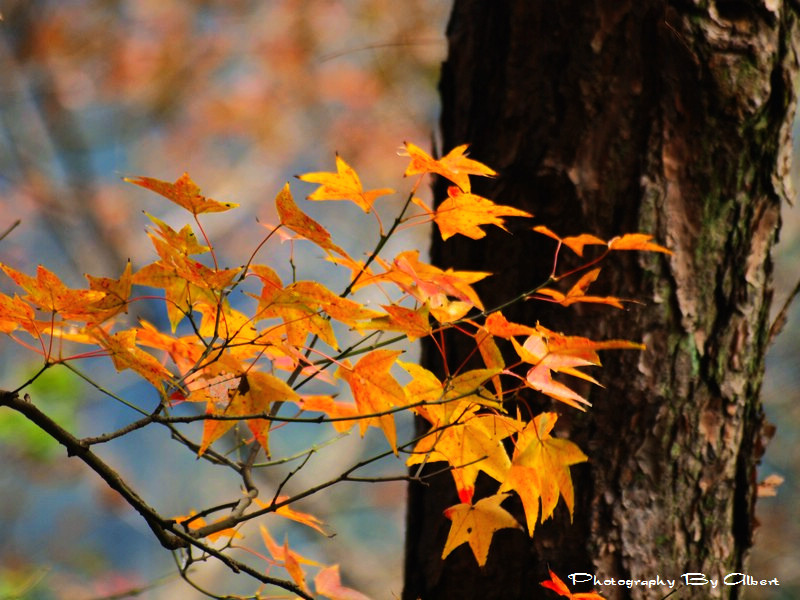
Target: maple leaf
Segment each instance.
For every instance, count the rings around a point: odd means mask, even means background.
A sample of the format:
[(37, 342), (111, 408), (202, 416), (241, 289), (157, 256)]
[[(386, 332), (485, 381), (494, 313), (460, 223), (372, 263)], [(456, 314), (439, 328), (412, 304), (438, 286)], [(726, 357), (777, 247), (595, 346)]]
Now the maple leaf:
[(5, 333), (10, 333), (21, 327), (31, 335), (38, 338), (38, 332), (35, 322), (35, 313), (33, 308), (23, 300), (16, 295), (12, 297), (5, 294), (0, 293), (0, 332)]
[(506, 339), (510, 339), (515, 336), (536, 334), (536, 328), (525, 325), (509, 322), (499, 310), (488, 315), (484, 324), (485, 329), (492, 335)]
[(461, 417), (474, 412), (479, 405), (501, 410), (501, 403), (482, 386), (501, 372), (500, 368), (471, 370), (448, 379), (446, 383), (441, 382), (432, 372), (418, 365), (401, 361), (396, 362), (411, 375), (412, 379), (405, 387), (407, 399), (415, 404), (420, 402), (431, 403), (414, 408), (415, 412), (430, 422), (435, 428), (450, 423), (452, 414), (456, 411)]
[(161, 260), (157, 263), (167, 271), (173, 271), (176, 277), (184, 279), (200, 289), (216, 291), (221, 291), (229, 285), (233, 278), (241, 271), (237, 268), (227, 269), (210, 268), (189, 256), (193, 253), (191, 248), (186, 246), (191, 242), (184, 243), (186, 236), (171, 237), (167, 240), (160, 237), (160, 233), (154, 236), (153, 232), (147, 232)]
[(640, 233), (632, 233), (619, 236), (608, 241), (608, 248), (611, 250), (639, 250), (659, 252), (668, 254), (672, 254), (671, 250), (651, 242), (650, 241), (654, 236)]
[(133, 275), (133, 283), (140, 285), (164, 289), (165, 295), (165, 305), (172, 332), (175, 332), (180, 321), (190, 312), (193, 303), (190, 283), (184, 279), (178, 276), (174, 268), (161, 262), (156, 262), (145, 266)]
[[(339, 432), (345, 432), (350, 430), (358, 421), (358, 408), (355, 404), (337, 401), (332, 396), (326, 395), (319, 395), (315, 396), (302, 396), (297, 404), (304, 410), (314, 412), (320, 412), (335, 420), (331, 422), (332, 426)], [(355, 417), (351, 420), (346, 420), (342, 417)]]
[(318, 282), (310, 281), (299, 281), (280, 289), (280, 280), (262, 270), (261, 277), (265, 283), (259, 298), (259, 304), (256, 316), (258, 320), (278, 316), (283, 319), (287, 332), (288, 342), (296, 346), (301, 346), (309, 333), (317, 335), (333, 348), (337, 348), (337, 344), (331, 323), (321, 312), (351, 327), (356, 327), (363, 321), (380, 317), (381, 313), (366, 308), (359, 303), (339, 296)]
[[(496, 369), (501, 372), (505, 367), (505, 362), (501, 353), (491, 333), (485, 328), (479, 328), (474, 335), (476, 345), (485, 365), (490, 369)], [(498, 373), (491, 379), (498, 398), (502, 398), (503, 395), (501, 379)]]
[(582, 234), (578, 236), (570, 236), (562, 238), (543, 225), (533, 227), (533, 230), (548, 236), (562, 243), (568, 247), (579, 256), (583, 257), (583, 250), (585, 245), (606, 245), (605, 241), (597, 237), (590, 234)]
[(266, 547), (274, 559), (280, 562), (292, 579), (305, 593), (310, 595), (310, 591), (307, 586), (305, 579), (305, 574), (301, 564), (307, 564), (317, 566), (322, 566), (318, 563), (307, 559), (289, 548), (288, 541), (288, 535), (284, 540), (284, 544), (281, 546), (274, 541), (265, 527), (260, 525), (261, 535)]
[[(207, 413), (216, 415), (233, 417), (268, 413), (273, 402), (296, 401), (300, 398), (287, 384), (273, 375), (261, 372), (252, 371), (242, 376), (236, 389), (231, 391), (229, 400), (222, 413), (218, 412), (214, 401), (209, 402)], [(234, 426), (236, 419), (205, 419), (204, 430), (198, 455), (202, 455), (208, 447)], [(246, 422), (255, 439), (269, 457), (268, 437), (271, 421), (261, 418), (247, 418)]]
[(300, 210), (294, 201), (288, 183), (286, 183), (275, 199), (276, 207), (281, 224), (327, 251), (332, 251), (349, 258), (346, 252), (332, 241), (330, 233), (324, 227)]
[(508, 472), (498, 491), (503, 492), (512, 490), (517, 493), (522, 503), (525, 515), (528, 534), (532, 537), (534, 533), (538, 517), (542, 493), (539, 471), (535, 468), (512, 462)]
[[(322, 526), (325, 523), (313, 515), (293, 509), (288, 503), (274, 510), (274, 512), (283, 517), (305, 525), (314, 529), (324, 535), (328, 535), (325, 531)], [(290, 496), (279, 496), (275, 497), (272, 504), (268, 504), (254, 497), (254, 502), (264, 509), (268, 508), (273, 504), (278, 504), (288, 500)]]
[(571, 465), (587, 461), (588, 457), (572, 441), (552, 437), (551, 432), (558, 418), (556, 413), (549, 412), (538, 415), (520, 431), (516, 440), (514, 454), (509, 475), (500, 487), (500, 491), (516, 490), (522, 501), (525, 511), (529, 534), (533, 534), (541, 500), (541, 523), (552, 515), (559, 497), (563, 498), (572, 518), (574, 507), (574, 491), (569, 469)]
[[(253, 324), (253, 318), (231, 307), (228, 300), (226, 298), (214, 305), (202, 303), (197, 306), (197, 310), (202, 314), (202, 319), (197, 331), (200, 336), (208, 338), (221, 338), (226, 340), (229, 345), (228, 350), (241, 358), (252, 357), (265, 351), (263, 346), (271, 341), (268, 336), (259, 335)], [(256, 348), (253, 343), (257, 341), (261, 343), (262, 348)]]
[(116, 279), (86, 275), (91, 290), (103, 292), (105, 294), (92, 304), (92, 309), (98, 311), (93, 317), (93, 323), (99, 323), (107, 320), (121, 312), (127, 312), (127, 307), (132, 285), (131, 262), (128, 261), (122, 275)]
[(644, 349), (644, 345), (624, 340), (615, 340), (595, 341), (579, 336), (565, 336), (537, 325), (536, 332), (528, 337), (522, 346), (512, 337), (512, 343), (522, 361), (535, 365), (526, 374), (526, 381), (529, 386), (555, 399), (581, 410), (585, 410), (581, 405), (591, 405), (588, 401), (566, 385), (553, 379), (552, 372), (559, 372), (583, 379), (599, 386), (595, 379), (575, 367), (601, 365), (597, 351), (605, 349)]
[(309, 200), (349, 200), (355, 203), (366, 213), (370, 213), (374, 201), (377, 197), (394, 193), (393, 189), (386, 188), (364, 191), (358, 175), (353, 168), (349, 165), (337, 153), (336, 158), (337, 173), (325, 172), (315, 172), (297, 176), (300, 180), (313, 183), (318, 183), (321, 187), (308, 197)]
[(100, 309), (95, 308), (95, 304), (106, 296), (105, 291), (68, 288), (57, 276), (42, 265), (37, 266), (37, 273), (35, 278), (14, 269), (0, 262), (0, 268), (18, 285), (24, 289), (28, 294), (24, 299), (45, 311), (57, 314), (64, 319), (86, 321), (94, 321), (100, 313)]
[[(491, 275), (487, 272), (443, 270), (419, 261), (419, 250), (401, 252), (394, 260), (391, 266), (381, 262), (387, 272), (381, 277), (392, 282), (422, 303), (427, 303), (433, 316), (440, 322), (449, 322), (462, 318), (473, 306), (483, 310), (483, 303), (470, 285)], [(456, 298), (458, 302), (449, 302), (448, 297)]]
[(447, 191), (449, 197), (444, 200), (436, 210), (433, 221), (438, 225), (443, 241), (455, 235), (460, 234), (475, 240), (485, 237), (486, 233), (480, 227), (491, 224), (505, 230), (503, 216), (533, 217), (530, 213), (510, 206), (496, 204), (490, 200), (470, 193), (464, 192), (455, 186), (450, 186)]
[(551, 580), (540, 582), (540, 585), (555, 592), (561, 596), (563, 596), (571, 600), (605, 600), (601, 595), (593, 591), (586, 593), (572, 593), (566, 585), (552, 570), (548, 569)]
[(238, 204), (230, 203), (224, 203), (202, 196), (196, 183), (191, 180), (187, 172), (185, 173), (173, 183), (148, 177), (124, 178), (124, 181), (146, 188), (166, 198), (195, 215), (212, 212), (221, 212), (229, 210), (238, 206)]
[(444, 560), (454, 549), (464, 543), (468, 542), (479, 566), (485, 565), (493, 536), (496, 531), (506, 528), (522, 529), (514, 517), (499, 505), (510, 495), (506, 493), (501, 493), (481, 499), (474, 504), (462, 503), (447, 508), (444, 512), (445, 516), (450, 519), (452, 523), (442, 555)]
[(381, 305), (387, 314), (358, 325), (358, 329), (371, 330), (378, 330), (401, 331), (405, 333), (409, 341), (412, 342), (419, 338), (429, 336), (432, 330), (428, 319), (430, 311), (429, 306), (426, 304), (416, 310), (396, 305)]
[(137, 341), (140, 345), (158, 349), (166, 352), (178, 368), (179, 373), (187, 373), (197, 362), (205, 351), (205, 347), (195, 335), (177, 337), (162, 332), (149, 322), (143, 320), (139, 322), (141, 327), (137, 329)]
[(273, 557), (275, 559), (279, 561), (284, 561), (287, 554), (292, 554), (297, 563), (306, 564), (312, 566), (323, 566), (321, 563), (308, 559), (289, 549), (285, 543), (283, 546), (277, 544), (273, 539), (264, 525), (260, 525), (259, 527), (265, 546)]
[[(374, 350), (363, 357), (351, 368), (347, 362), (337, 370), (337, 376), (345, 380), (351, 388), (359, 414), (381, 413), (406, 403), (404, 390), (389, 372), (401, 351), (387, 350)], [(395, 422), (393, 413), (371, 418), (358, 420), (362, 437), (369, 425), (381, 427), (393, 451), (397, 454)]]
[(673, 254), (668, 248), (649, 242), (654, 236), (640, 233), (627, 234), (613, 238), (607, 242), (590, 234), (583, 234), (576, 236), (560, 237), (545, 226), (540, 225), (531, 228), (535, 231), (541, 233), (566, 245), (579, 256), (583, 256), (583, 250), (585, 245), (605, 245), (610, 250), (633, 250), (652, 251)]
[[(412, 376), (411, 380), (403, 387), (408, 401), (415, 404), (420, 403), (437, 403), (444, 398), (444, 388), (442, 383), (432, 372), (417, 364), (398, 360), (397, 364)], [(441, 408), (437, 405), (427, 406), (423, 404), (411, 410), (433, 424), (442, 420)]]
[(455, 183), (463, 192), (470, 192), (470, 184), (469, 175), (492, 177), (498, 175), (494, 170), (479, 162), (466, 157), (467, 144), (461, 145), (454, 148), (446, 155), (438, 160), (434, 159), (428, 154), (414, 144), (405, 142), (405, 150), (411, 161), (403, 176), (426, 173), (436, 173)]
[[(445, 397), (464, 398), (458, 401), (430, 405), (418, 413), (433, 422), (430, 432), (417, 443), (407, 462), (407, 466), (429, 462), (444, 461), (452, 466), (451, 472), (460, 498), (463, 502), (469, 502), (473, 495), (475, 482), (480, 470), (501, 483), (505, 478), (512, 463), (501, 441), (519, 429), (513, 421), (500, 416), (475, 414), (480, 405), (472, 401), (469, 395), (477, 392), (474, 382), (444, 392)], [(484, 374), (483, 381), (490, 377)]]
[(606, 304), (620, 309), (624, 308), (619, 298), (611, 296), (590, 296), (585, 294), (591, 283), (596, 280), (601, 270), (600, 267), (586, 272), (570, 289), (566, 294), (550, 288), (543, 288), (538, 290), (537, 294), (551, 299), (555, 302), (564, 306), (568, 306), (580, 302)]
[[(190, 225), (185, 225), (180, 231), (176, 231), (165, 222), (150, 214), (145, 211), (144, 214), (157, 226), (157, 230), (148, 230), (148, 236), (152, 239), (156, 236), (170, 247), (176, 251), (188, 255), (203, 254), (211, 249), (207, 246), (200, 244)], [(157, 243), (153, 240), (157, 250), (159, 247)]]
[(132, 329), (117, 332), (111, 335), (99, 328), (95, 328), (91, 332), (99, 345), (109, 351), (113, 364), (117, 371), (121, 371), (125, 369), (131, 369), (148, 381), (155, 387), (160, 389), (163, 383), (172, 379), (172, 374), (152, 355), (137, 347), (136, 343), (138, 330)]
[(182, 319), (192, 311), (195, 306), (202, 304), (217, 306), (228, 287), (232, 284), (234, 278), (241, 273), (242, 268), (221, 269), (209, 267), (192, 258), (190, 254), (199, 252), (198, 247), (193, 242), (193, 234), (185, 227), (179, 235), (165, 225), (157, 232), (147, 232), (161, 260), (143, 267), (133, 275), (132, 283), (163, 289), (165, 293), (167, 314), (173, 333)]
[(331, 565), (319, 571), (314, 580), (314, 582), (317, 594), (333, 600), (371, 600), (366, 596), (351, 588), (346, 587), (342, 585), (340, 576), (339, 565)]

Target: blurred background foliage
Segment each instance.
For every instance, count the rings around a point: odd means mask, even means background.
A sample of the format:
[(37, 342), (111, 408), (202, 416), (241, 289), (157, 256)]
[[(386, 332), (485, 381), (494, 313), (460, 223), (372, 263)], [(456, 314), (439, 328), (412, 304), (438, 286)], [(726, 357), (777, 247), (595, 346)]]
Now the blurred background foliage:
[[(224, 258), (239, 265), (263, 234), (256, 220), (274, 223), (273, 199), (283, 183), (299, 172), (332, 170), (335, 151), (355, 167), (369, 187), (396, 186), (405, 163), (395, 155), (403, 140), (427, 145), (437, 128), (439, 66), (446, 53), (444, 33), (450, 0), (9, 0), (2, 3), (0, 27), (0, 232), (19, 220), (21, 224), (0, 243), (0, 260), (30, 273), (40, 261), (72, 285), (80, 285), (84, 273), (117, 277), (130, 257), (136, 268), (152, 260), (151, 246), (144, 238), (144, 210), (179, 226), (185, 215), (119, 179), (130, 174), (173, 180), (187, 170), (209, 197), (240, 203), (243, 208), (204, 221)], [(193, 591), (171, 577), (172, 559), (153, 539), (143, 523), (97, 480), (30, 425), (2, 411), (0, 421), (0, 599), (21, 598), (82, 600), (133, 590), (145, 598), (193, 598)], [(766, 454), (762, 474), (777, 473), (787, 478), (776, 498), (762, 498), (752, 572), (759, 577), (779, 577), (783, 585), (773, 598), (795, 598), (800, 590), (798, 484), (800, 404), (798, 308), (789, 311), (789, 325), (770, 353), (764, 402), (778, 431)], [(335, 524), (336, 541), (315, 541), (315, 559), (341, 563), (347, 583), (379, 599), (400, 595), (405, 487), (397, 483), (337, 489), (301, 507)], [(213, 501), (222, 492), (197, 475), (192, 457), (173, 456), (167, 435), (157, 431), (107, 445), (105, 456), (156, 506), (178, 515), (188, 512), (187, 498)], [(62, 424), (87, 436), (124, 424), (131, 414), (103, 399), (70, 371), (51, 369), (27, 391)], [(800, 274), (799, 222), (788, 206), (777, 265), (776, 305), (783, 303)], [(350, 211), (314, 207), (348, 251), (375, 244)], [(0, 389), (15, 388), (40, 367), (5, 339), (0, 340)], [(131, 396), (151, 393), (133, 378), (98, 362), (84, 368), (106, 384)], [(320, 468), (353, 462), (357, 446), (337, 445)], [(427, 229), (408, 233), (397, 247), (426, 249)], [(203, 577), (216, 583), (227, 574), (213, 567)], [(293, 182), (297, 197), (311, 190)], [(146, 313), (163, 327), (164, 315)]]

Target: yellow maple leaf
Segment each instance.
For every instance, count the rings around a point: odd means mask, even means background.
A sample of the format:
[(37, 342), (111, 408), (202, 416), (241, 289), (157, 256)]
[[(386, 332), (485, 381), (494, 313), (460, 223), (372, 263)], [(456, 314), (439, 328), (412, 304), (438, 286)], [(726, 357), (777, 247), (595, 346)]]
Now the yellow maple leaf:
[(513, 465), (519, 467), (500, 487), (500, 491), (516, 490), (523, 501), (530, 535), (533, 533), (533, 527), (539, 508), (539, 497), (541, 500), (541, 523), (551, 516), (560, 497), (563, 499), (572, 518), (574, 503), (574, 492), (569, 467), (589, 459), (572, 441), (552, 437), (551, 432), (558, 418), (556, 413), (548, 412), (538, 415), (524, 427), (517, 437), (513, 459)]
[(337, 153), (336, 160), (337, 172), (315, 172), (296, 176), (303, 181), (320, 184), (320, 188), (308, 196), (308, 200), (349, 200), (355, 203), (366, 213), (370, 213), (374, 201), (377, 197), (394, 193), (393, 189), (386, 188), (364, 191), (360, 180), (355, 170), (349, 165)]
[(531, 217), (531, 213), (509, 206), (496, 204), (490, 200), (470, 193), (464, 192), (455, 186), (449, 186), (448, 191), (448, 198), (443, 201), (436, 210), (433, 221), (438, 225), (443, 241), (459, 233), (472, 239), (482, 239), (486, 234), (481, 227), (485, 225), (494, 225), (505, 230), (503, 216)]
[[(209, 401), (207, 412), (214, 415), (229, 417), (245, 417), (249, 415), (266, 414), (273, 402), (296, 401), (300, 398), (285, 382), (270, 374), (256, 371), (252, 371), (241, 377), (238, 387), (230, 392), (228, 401), (222, 412), (218, 411), (217, 402), (213, 400)], [(205, 419), (204, 430), (198, 455), (202, 455), (212, 443), (216, 441), (236, 423), (237, 419)], [(247, 426), (253, 434), (255, 439), (269, 457), (268, 437), (271, 421), (263, 418), (252, 417), (246, 419)]]
[(497, 174), (494, 170), (485, 165), (466, 156), (467, 144), (461, 145), (454, 148), (446, 155), (440, 159), (436, 160), (414, 144), (406, 142), (404, 145), (406, 154), (410, 157), (411, 161), (403, 176), (426, 173), (436, 173), (455, 183), (464, 192), (470, 192), (470, 184), (469, 175), (493, 177)]
[(479, 566), (485, 565), (493, 536), (496, 531), (506, 528), (522, 529), (514, 517), (499, 505), (510, 495), (506, 493), (500, 493), (480, 500), (474, 504), (464, 503), (452, 506), (443, 512), (452, 522), (442, 555), (442, 559), (446, 558), (454, 549), (464, 543), (468, 542)]
[(407, 461), (407, 465), (443, 461), (451, 464), (451, 471), (460, 499), (464, 502), (469, 502), (473, 496), (476, 479), (480, 470), (501, 483), (505, 480), (511, 462), (502, 441), (522, 427), (514, 420), (501, 415), (487, 414), (475, 414), (481, 406), (489, 403), (483, 396), (489, 394), (481, 385), (500, 371), (491, 369), (469, 371), (448, 382), (447, 387), (440, 383), (438, 393), (434, 387), (435, 377), (426, 370), (402, 364), (415, 379), (407, 387), (407, 394), (416, 400), (417, 393), (435, 403), (418, 408), (416, 412), (431, 422), (429, 433), (418, 442)]

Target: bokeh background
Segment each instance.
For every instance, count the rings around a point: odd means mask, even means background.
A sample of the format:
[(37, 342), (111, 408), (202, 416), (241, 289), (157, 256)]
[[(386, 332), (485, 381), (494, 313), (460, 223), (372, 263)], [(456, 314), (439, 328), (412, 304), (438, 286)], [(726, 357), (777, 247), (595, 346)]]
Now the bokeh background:
[[(272, 201), (283, 183), (299, 172), (332, 170), (335, 151), (356, 168), (369, 187), (400, 187), (405, 161), (396, 155), (403, 140), (427, 147), (438, 126), (438, 68), (446, 53), (444, 34), (450, 0), (6, 0), (0, 6), (0, 233), (19, 219), (20, 223), (0, 244), (0, 260), (30, 273), (41, 261), (71, 285), (80, 285), (84, 273), (117, 277), (129, 257), (137, 267), (153, 259), (143, 209), (177, 226), (183, 214), (120, 179), (140, 174), (172, 181), (187, 170), (210, 198), (239, 203), (243, 208), (204, 221), (223, 258), (238, 265), (264, 234), (260, 223), (276, 222)], [(173, 576), (172, 556), (157, 545), (140, 519), (76, 461), (26, 423), (0, 411), (0, 598), (86, 600), (133, 590), (150, 599), (201, 597)], [(800, 486), (796, 475), (800, 457), (799, 306), (791, 307), (787, 327), (770, 351), (764, 397), (770, 419), (779, 427), (763, 461), (762, 476), (778, 474), (786, 478), (776, 497), (761, 499), (752, 573), (758, 577), (778, 577), (783, 585), (769, 598), (800, 598)], [(302, 506), (333, 524), (335, 540), (298, 539), (317, 560), (340, 563), (347, 583), (377, 598), (396, 598), (401, 588), (404, 488), (402, 483), (339, 488)], [(166, 434), (149, 432), (107, 446), (104, 455), (139, 487), (146, 500), (170, 514), (185, 514), (194, 502), (225, 500), (231, 480), (213, 486), (191, 457), (174, 457)], [(28, 391), (66, 426), (87, 436), (124, 424), (132, 415), (65, 371), (53, 369)], [(800, 229), (794, 208), (787, 206), (776, 268), (776, 308), (781, 305), (800, 276)], [(372, 224), (354, 220), (354, 211), (312, 207), (348, 251), (375, 244)], [(36, 360), (4, 339), (0, 341), (0, 389), (15, 388), (40, 367)], [(105, 384), (131, 397), (149, 393), (132, 377), (96, 363), (86, 367)], [(324, 472), (355, 461), (357, 448), (344, 442), (316, 466)], [(410, 230), (396, 247), (427, 249), (427, 230)], [(214, 567), (201, 576), (211, 586), (228, 574)], [(324, 276), (327, 268), (309, 266), (304, 277)], [(144, 310), (143, 316), (163, 325), (165, 316)], [(297, 197), (314, 189), (292, 182)], [(400, 200), (385, 205), (387, 219)]]

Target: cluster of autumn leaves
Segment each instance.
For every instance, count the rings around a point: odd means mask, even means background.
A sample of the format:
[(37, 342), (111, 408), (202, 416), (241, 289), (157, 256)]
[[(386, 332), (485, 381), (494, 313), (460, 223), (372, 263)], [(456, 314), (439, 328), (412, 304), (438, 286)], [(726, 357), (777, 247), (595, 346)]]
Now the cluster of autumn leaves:
[[(470, 176), (495, 176), (493, 169), (467, 157), (463, 145), (437, 160), (410, 143), (403, 150), (410, 159), (405, 176), (434, 173), (452, 182), (446, 199), (433, 209), (415, 196), (420, 177), (388, 232), (378, 217), (381, 239), (371, 255), (355, 259), (333, 241), (329, 232), (299, 208), (286, 184), (275, 199), (279, 221), (259, 247), (277, 233), (317, 245), (331, 262), (350, 271), (350, 283), (341, 294), (316, 281), (296, 280), (286, 283), (272, 267), (255, 262), (256, 252), (243, 267), (222, 268), (197, 216), (236, 207), (206, 197), (186, 173), (173, 183), (145, 177), (127, 179), (186, 209), (194, 217), (202, 242), (189, 224), (177, 231), (153, 215), (148, 233), (159, 259), (134, 271), (129, 263), (118, 279), (87, 276), (88, 288), (71, 289), (42, 265), (33, 277), (4, 264), (0, 268), (25, 292), (23, 296), (0, 294), (0, 330), (39, 354), (50, 364), (88, 356), (108, 355), (117, 370), (131, 369), (158, 389), (165, 412), (177, 403), (198, 402), (206, 414), (197, 454), (204, 454), (239, 421), (245, 423), (255, 443), (269, 456), (269, 435), (280, 409), (292, 417), (316, 415), (342, 433), (357, 425), (362, 437), (369, 426), (380, 429), (394, 453), (408, 452), (407, 466), (447, 462), (461, 502), (445, 511), (452, 524), (442, 557), (467, 542), (480, 566), (486, 562), (494, 532), (503, 528), (523, 528), (501, 505), (512, 492), (523, 502), (527, 533), (533, 536), (536, 524), (551, 517), (560, 497), (571, 514), (574, 503), (570, 467), (588, 458), (573, 442), (551, 436), (558, 414), (548, 411), (528, 420), (506, 412), (503, 401), (509, 392), (525, 386), (582, 411), (589, 403), (555, 373), (598, 383), (581, 368), (600, 364), (599, 350), (643, 348), (639, 344), (622, 340), (596, 341), (551, 331), (541, 325), (510, 323), (500, 311), (486, 310), (472, 286), (490, 273), (442, 269), (421, 261), (417, 251), (404, 251), (388, 261), (378, 253), (400, 223), (434, 221), (444, 239), (458, 234), (480, 240), (487, 225), (504, 226), (504, 217), (531, 217), (528, 213), (471, 193)], [(529, 297), (568, 305), (582, 301), (622, 307), (622, 299), (590, 295), (587, 290), (600, 271), (596, 266), (608, 252), (618, 250), (667, 251), (642, 234), (630, 234), (606, 241), (587, 234), (563, 238), (542, 226), (533, 228), (582, 257), (587, 244), (601, 247), (598, 255), (583, 266), (533, 288)], [(474, 340), (485, 368), (453, 373), (442, 379), (422, 366), (399, 360), (400, 351), (375, 342), (378, 332), (392, 340), (415, 340), (455, 326)], [(309, 201), (350, 201), (369, 214), (378, 198), (395, 193), (390, 189), (364, 190), (355, 170), (337, 155), (335, 172), (309, 173), (298, 178), (319, 185)], [(171, 331), (162, 331), (148, 322), (119, 329), (117, 316), (128, 311), (134, 285), (160, 289)], [(330, 370), (351, 389), (352, 402), (330, 395), (305, 395), (300, 392), (297, 379), (320, 378)], [(398, 443), (394, 416), (401, 411), (410, 411), (429, 422), (430, 431), (413, 445)], [(268, 549), (301, 589), (308, 590), (299, 555), (274, 543), (262, 529)], [(249, 278), (260, 288), (249, 311), (232, 306), (230, 293)], [(317, 575), (316, 593), (332, 598), (343, 589), (331, 566)], [(359, 290), (374, 285), (393, 300), (375, 309), (355, 300)], [(496, 494), (474, 500), (474, 485), (480, 471), (497, 481)], [(342, 350), (334, 330), (333, 321), (363, 334), (362, 340)], [(544, 585), (566, 597), (600, 598), (599, 594), (573, 596), (554, 574)], [(60, 346), (66, 341), (88, 345), (93, 349), (65, 357)], [(565, 292), (551, 286), (574, 273), (578, 280)], [(313, 526), (313, 517), (294, 511), (286, 516)], [(423, 212), (406, 216), (412, 204)], [(175, 333), (188, 322), (188, 334)], [(202, 522), (188, 516), (194, 529)]]

